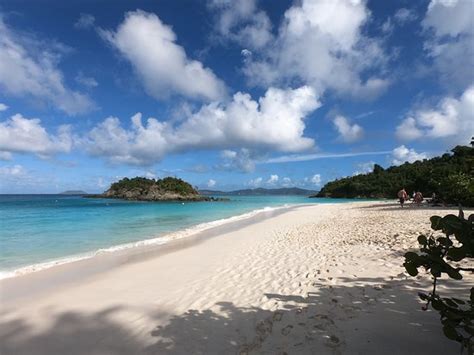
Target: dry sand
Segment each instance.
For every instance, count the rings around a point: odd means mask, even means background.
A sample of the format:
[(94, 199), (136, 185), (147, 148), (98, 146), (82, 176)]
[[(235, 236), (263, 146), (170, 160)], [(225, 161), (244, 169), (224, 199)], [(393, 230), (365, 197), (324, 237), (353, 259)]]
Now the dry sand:
[[(429, 276), (407, 277), (402, 266), (404, 252), (417, 245), (416, 238), (419, 232), (429, 231), (429, 217), (434, 214), (443, 215), (454, 211), (417, 208), (401, 209), (394, 204), (366, 202), (358, 203), (306, 206), (209, 238), (203, 239), (193, 245), (186, 244), (162, 254), (123, 264), (105, 271), (81, 277), (73, 269), (82, 266), (72, 264), (64, 268), (55, 268), (1, 282), (0, 354), (7, 354), (286, 354), (457, 354), (460, 349), (458, 344), (444, 338), (436, 311), (422, 311), (416, 292), (430, 288)], [(439, 291), (464, 296), (456, 283), (442, 282)]]

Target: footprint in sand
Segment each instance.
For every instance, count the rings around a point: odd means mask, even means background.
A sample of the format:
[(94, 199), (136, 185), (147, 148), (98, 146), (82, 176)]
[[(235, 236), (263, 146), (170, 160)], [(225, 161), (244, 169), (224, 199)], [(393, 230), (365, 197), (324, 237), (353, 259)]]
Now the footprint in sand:
[(294, 327), (292, 325), (288, 325), (281, 330), (281, 334), (286, 336), (287, 335), (292, 331), (290, 330)]
[(274, 312), (273, 317), (273, 321), (281, 321), (281, 320), (283, 316), (283, 312), (279, 311), (275, 311), (277, 312)]

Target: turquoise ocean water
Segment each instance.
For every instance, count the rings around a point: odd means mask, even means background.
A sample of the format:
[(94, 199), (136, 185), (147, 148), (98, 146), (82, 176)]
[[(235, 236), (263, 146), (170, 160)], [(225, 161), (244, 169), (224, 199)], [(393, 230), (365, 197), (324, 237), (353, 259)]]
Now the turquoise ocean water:
[(120, 245), (133, 243), (152, 238), (162, 238), (167, 234), (213, 221), (220, 220), (262, 209), (288, 205), (315, 203), (343, 203), (349, 200), (310, 199), (302, 196), (230, 196), (230, 202), (177, 203), (173, 202), (134, 202), (118, 200), (85, 198), (78, 196), (52, 195), (0, 195), (0, 271), (3, 276), (14, 270), (27, 266), (90, 253)]

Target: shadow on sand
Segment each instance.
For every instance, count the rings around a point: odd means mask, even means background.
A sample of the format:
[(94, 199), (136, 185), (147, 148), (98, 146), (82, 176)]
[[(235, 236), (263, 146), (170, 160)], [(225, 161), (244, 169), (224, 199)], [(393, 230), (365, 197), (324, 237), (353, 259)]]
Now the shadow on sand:
[[(270, 310), (254, 307), (240, 307), (230, 302), (221, 302), (206, 310), (189, 310), (183, 314), (173, 316), (163, 321), (161, 310), (157, 310), (155, 315), (145, 314), (150, 321), (138, 326), (133, 319), (127, 319), (127, 323), (117, 321), (116, 314), (126, 310), (126, 306), (111, 307), (92, 314), (72, 312), (48, 315), (49, 326), (45, 329), (33, 329), (28, 319), (11, 319), (5, 311), (0, 324), (0, 351), (1, 355), (16, 354), (85, 354), (89, 355), (120, 354), (245, 354), (249, 353), (288, 354), (338, 354), (342, 353), (371, 354), (456, 354), (459, 350), (458, 344), (448, 340), (442, 335), (438, 314), (434, 312), (422, 312), (417, 296), (417, 291), (429, 285), (426, 281), (402, 278), (390, 280), (375, 278), (336, 278), (332, 287), (326, 282), (314, 281), (312, 289), (306, 296), (266, 293), (265, 297), (275, 310)], [(459, 288), (450, 286), (450, 292), (464, 297)]]
[[(397, 201), (397, 203), (393, 203), (375, 204), (363, 206), (358, 206), (355, 208), (365, 209), (369, 209), (385, 211), (392, 211), (397, 210), (397, 211), (406, 209), (409, 210), (431, 210), (435, 213), (440, 210), (443, 211), (453, 211), (454, 215), (459, 211), (459, 207), (455, 206), (435, 206), (428, 204), (424, 203), (420, 205), (415, 204), (411, 202), (405, 203), (403, 209)], [(473, 210), (468, 208), (467, 208), (467, 210)]]

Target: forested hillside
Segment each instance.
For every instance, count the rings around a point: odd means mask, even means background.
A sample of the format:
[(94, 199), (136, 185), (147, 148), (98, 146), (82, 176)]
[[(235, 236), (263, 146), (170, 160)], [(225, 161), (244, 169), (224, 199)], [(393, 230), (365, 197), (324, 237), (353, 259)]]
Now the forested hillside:
[(474, 206), (474, 147), (458, 146), (451, 150), (452, 154), (447, 153), (441, 156), (412, 163), (406, 163), (400, 166), (395, 166), (385, 169), (376, 164), (372, 173), (343, 178), (327, 183), (316, 196), (321, 197), (350, 198), (358, 197), (375, 198), (395, 198), (399, 190), (404, 187), (410, 195), (414, 191), (421, 191), (426, 198), (435, 193), (444, 203), (460, 203), (465, 206)]

